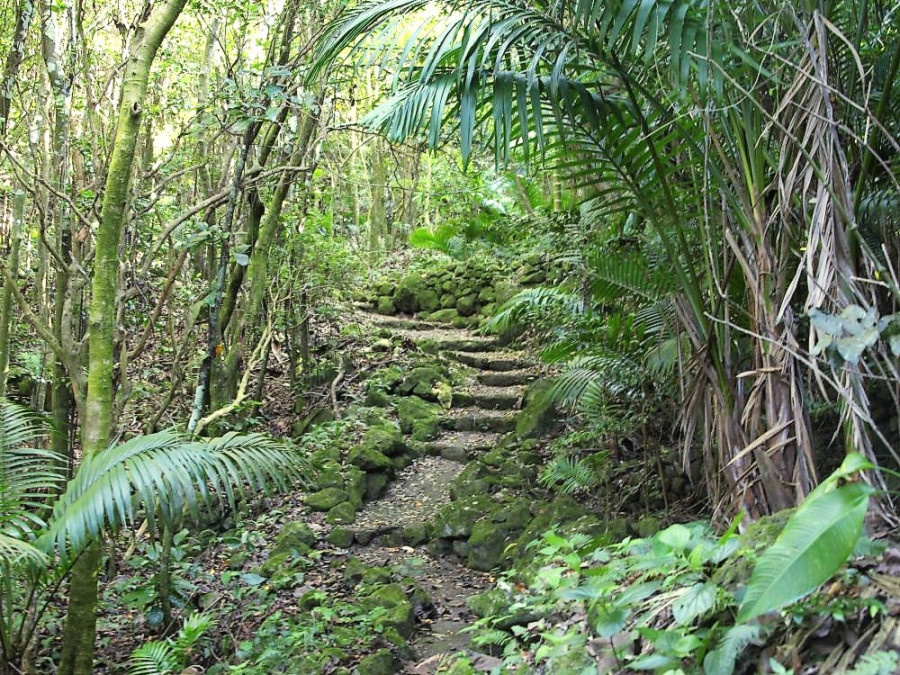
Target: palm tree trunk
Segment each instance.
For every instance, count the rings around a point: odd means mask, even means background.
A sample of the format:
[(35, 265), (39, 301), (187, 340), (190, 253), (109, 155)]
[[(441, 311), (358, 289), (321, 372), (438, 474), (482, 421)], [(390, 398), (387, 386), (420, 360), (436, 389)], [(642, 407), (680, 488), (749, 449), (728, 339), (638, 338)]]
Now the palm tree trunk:
[[(115, 359), (115, 325), (119, 275), (118, 249), (125, 217), (133, 163), (150, 72), (159, 47), (186, 4), (186, 0), (168, 0), (153, 12), (141, 28), (127, 66), (123, 84), (118, 122), (104, 193), (101, 219), (97, 234), (89, 318), (89, 355), (88, 382), (83, 433), (83, 446), (85, 455), (107, 448), (110, 437)], [(64, 631), (59, 675), (91, 675), (93, 666), (98, 576), (100, 559), (99, 542), (94, 542), (82, 556), (73, 570), (69, 603)]]

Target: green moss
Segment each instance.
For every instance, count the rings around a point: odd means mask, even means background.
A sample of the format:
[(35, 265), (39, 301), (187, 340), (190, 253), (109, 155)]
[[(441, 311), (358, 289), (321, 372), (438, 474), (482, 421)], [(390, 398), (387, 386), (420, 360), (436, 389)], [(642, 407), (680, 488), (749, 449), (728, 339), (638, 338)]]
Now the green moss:
[(659, 518), (652, 516), (643, 516), (637, 523), (635, 527), (638, 536), (642, 538), (649, 538), (658, 532), (661, 527)]
[(380, 296), (377, 301), (376, 306), (376, 310), (379, 314), (386, 315), (392, 315), (396, 313), (397, 309), (391, 297), (385, 296)]
[(343, 527), (335, 527), (326, 538), (329, 544), (336, 547), (345, 549), (350, 547), (352, 545), (354, 538), (354, 534), (351, 529)]
[(309, 495), (305, 499), (305, 504), (315, 511), (328, 511), (339, 504), (348, 500), (349, 496), (345, 490), (338, 488), (326, 488)]
[(489, 496), (482, 495), (473, 495), (475, 496), (461, 498), (442, 507), (435, 520), (434, 531), (436, 536), (448, 539), (466, 538), (470, 536), (475, 522), (491, 510), (493, 503)]
[(413, 523), (402, 528), (401, 535), (404, 543), (410, 546), (417, 546), (428, 541), (428, 527), (423, 523)]
[(364, 433), (359, 445), (362, 449), (376, 451), (388, 457), (395, 457), (405, 453), (407, 448), (400, 430), (392, 423), (384, 421), (373, 425)]
[(387, 474), (383, 472), (372, 472), (365, 475), (365, 500), (372, 501), (376, 500), (382, 496), (386, 488), (389, 481)]
[(376, 607), (380, 607), (389, 610), (382, 620), (384, 626), (393, 628), (404, 637), (409, 637), (414, 629), (414, 608), (400, 584), (392, 583), (377, 586), (369, 595), (362, 598), (360, 602), (363, 609), (370, 611)]
[[(392, 464), (390, 458), (383, 453), (373, 448), (362, 445), (358, 445), (351, 450), (348, 456), (348, 461), (353, 465), (367, 472), (377, 471), (381, 471), (392, 468)], [(346, 501), (347, 495), (340, 501)]]
[(413, 439), (421, 441), (432, 440), (437, 437), (439, 430), (441, 408), (424, 400), (417, 396), (410, 396), (400, 400), (397, 407), (397, 413), (400, 420), (400, 427), (403, 432), (412, 435)]
[(456, 304), (456, 312), (462, 317), (469, 317), (474, 315), (477, 310), (477, 296), (474, 294), (469, 294), (459, 298)]
[(317, 543), (318, 537), (308, 524), (301, 522), (293, 522), (284, 526), (281, 530), (270, 553), (270, 556), (286, 552), (300, 551), (304, 553), (308, 552), (310, 547)]
[(363, 579), (365, 573), (368, 568), (358, 557), (349, 557), (344, 563), (344, 572), (343, 576), (345, 585), (352, 587), (360, 583)]
[(454, 308), (450, 308), (442, 309), (432, 313), (427, 316), (428, 320), (440, 323), (453, 323), (460, 318), (459, 315)]
[(399, 672), (400, 664), (389, 649), (383, 648), (376, 652), (362, 659), (358, 665), (357, 670), (360, 675), (394, 675)]
[(358, 508), (363, 503), (366, 492), (366, 472), (355, 466), (351, 466), (346, 469), (346, 475), (345, 488), (348, 494), (348, 500), (354, 507)]
[(326, 516), (326, 521), (330, 524), (349, 524), (355, 521), (356, 515), (356, 510), (353, 505), (348, 500), (335, 506), (329, 510)]
[(333, 461), (329, 461), (321, 466), (318, 472), (315, 480), (315, 484), (318, 489), (333, 488), (344, 488), (344, 478), (342, 474), (342, 468), (339, 462)]
[(406, 395), (415, 395), (425, 399), (433, 401), (437, 399), (435, 391), (436, 386), (440, 383), (449, 383), (449, 379), (445, 375), (437, 366), (419, 366), (412, 369), (406, 376), (397, 389), (399, 393)]
[(547, 394), (554, 383), (550, 380), (541, 380), (531, 386), (526, 395), (526, 405), (518, 414), (516, 420), (516, 436), (520, 439), (536, 438), (542, 435), (550, 428), (556, 416), (555, 409)]
[(451, 293), (448, 292), (443, 295), (440, 300), (440, 305), (441, 309), (455, 309), (457, 302), (457, 297)]

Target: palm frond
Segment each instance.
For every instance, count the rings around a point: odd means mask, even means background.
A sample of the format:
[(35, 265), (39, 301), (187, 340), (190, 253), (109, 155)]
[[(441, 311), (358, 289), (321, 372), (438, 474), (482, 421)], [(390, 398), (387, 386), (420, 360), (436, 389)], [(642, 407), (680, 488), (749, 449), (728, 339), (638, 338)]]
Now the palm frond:
[(151, 641), (142, 645), (133, 651), (128, 675), (170, 675), (176, 673), (179, 666), (177, 653), (172, 644), (166, 641)]
[(166, 431), (151, 435), (137, 437), (85, 458), (74, 477), (55, 504), (49, 526), (37, 542), (44, 551), (56, 550), (63, 556), (79, 550), (106, 530), (114, 530), (125, 524), (134, 524), (140, 511), (149, 520), (158, 514), (168, 523), (173, 523), (186, 511), (196, 518), (201, 504), (212, 505), (213, 498), (234, 506), (236, 495), (276, 487), (285, 488), (301, 474), (302, 463), (296, 452), (260, 434), (245, 435), (231, 434), (206, 441), (190, 441), (175, 432)]
[(600, 482), (600, 478), (594, 468), (582, 459), (564, 455), (560, 455), (552, 459), (542, 471), (539, 477), (540, 483), (547, 488), (551, 488), (562, 494), (573, 494), (577, 492), (589, 490), (596, 487)]
[(550, 316), (564, 315), (575, 316), (582, 314), (585, 310), (583, 299), (575, 294), (562, 289), (549, 287), (536, 287), (522, 290), (502, 305), (484, 327), (490, 331), (503, 332), (516, 325), (530, 324), (534, 325), (546, 320)]

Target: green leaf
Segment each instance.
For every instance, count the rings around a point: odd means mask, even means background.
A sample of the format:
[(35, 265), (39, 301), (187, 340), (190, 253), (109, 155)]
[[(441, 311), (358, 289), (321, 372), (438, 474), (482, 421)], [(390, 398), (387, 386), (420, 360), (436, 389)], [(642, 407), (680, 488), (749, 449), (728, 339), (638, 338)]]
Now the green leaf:
[(250, 258), (247, 254), (243, 253), (237, 253), (234, 255), (234, 259), (237, 264), (241, 266), (246, 266), (250, 263)]
[(690, 542), (691, 538), (691, 532), (686, 526), (679, 524), (675, 524), (657, 534), (655, 538), (661, 543), (673, 550), (678, 551), (682, 551), (686, 549)]
[(618, 633), (625, 627), (629, 614), (628, 609), (620, 605), (614, 605), (612, 606), (599, 608), (593, 612), (590, 619), (592, 628), (599, 637), (607, 639)]
[(718, 588), (715, 584), (708, 582), (696, 584), (687, 588), (683, 594), (673, 603), (672, 610), (675, 621), (681, 625), (689, 623), (698, 617), (704, 614), (714, 607), (716, 600)]
[(254, 573), (245, 573), (240, 575), (243, 582), (251, 586), (257, 586), (265, 582), (266, 578), (258, 574)]
[(764, 554), (755, 568), (738, 614), (738, 621), (743, 623), (761, 614), (779, 609), (802, 598), (823, 583), (844, 564), (852, 552), (861, 532), (872, 488), (860, 482), (854, 482), (827, 492), (811, 495), (790, 519), (781, 535)]
[(718, 646), (712, 651), (708, 653), (703, 662), (703, 667), (706, 675), (732, 675), (737, 659), (747, 647), (752, 644), (758, 645), (762, 643), (762, 627), (758, 625), (737, 625), (730, 628), (725, 634)]

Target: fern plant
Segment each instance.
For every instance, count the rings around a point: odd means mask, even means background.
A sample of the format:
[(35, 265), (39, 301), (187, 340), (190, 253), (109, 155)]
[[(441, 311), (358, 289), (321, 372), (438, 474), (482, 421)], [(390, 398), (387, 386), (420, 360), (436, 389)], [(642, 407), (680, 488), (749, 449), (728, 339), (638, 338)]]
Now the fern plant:
[(562, 494), (569, 495), (583, 491), (588, 491), (598, 486), (601, 481), (601, 477), (595, 469), (582, 458), (560, 455), (552, 459), (544, 468), (539, 477), (539, 481), (543, 486), (554, 490)]
[(215, 622), (208, 614), (196, 613), (187, 618), (178, 633), (174, 638), (146, 642), (132, 652), (128, 674), (133, 675), (172, 675), (181, 672), (189, 663), (192, 651), (204, 634), (214, 627)]
[(66, 576), (81, 551), (93, 541), (146, 518), (151, 527), (171, 527), (186, 515), (198, 517), (201, 506), (212, 509), (228, 506), (235, 509), (239, 497), (274, 488), (284, 489), (309, 473), (305, 460), (291, 447), (259, 434), (242, 435), (232, 434), (209, 440), (190, 439), (170, 431), (134, 438), (87, 457), (67, 483), (64, 459), (36, 446), (45, 433), (39, 420), (22, 407), (0, 399), (0, 586), (0, 671), (16, 663), (34, 635), (54, 584)]

